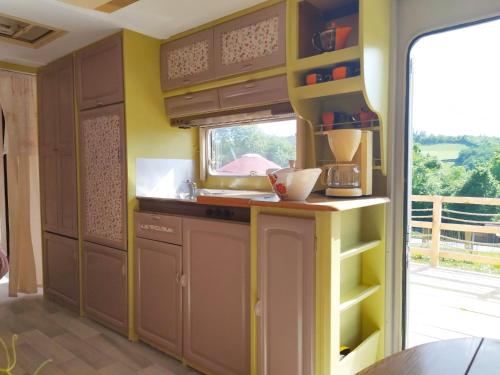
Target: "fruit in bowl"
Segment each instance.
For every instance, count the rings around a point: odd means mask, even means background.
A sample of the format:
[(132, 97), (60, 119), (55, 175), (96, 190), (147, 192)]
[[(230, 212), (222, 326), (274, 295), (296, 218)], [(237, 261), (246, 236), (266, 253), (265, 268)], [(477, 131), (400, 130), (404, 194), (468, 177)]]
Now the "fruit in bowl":
[(318, 178), (322, 171), (320, 168), (300, 169), (290, 168), (278, 169), (280, 170), (269, 171), (267, 174), (273, 190), (282, 200), (303, 201), (309, 196)]

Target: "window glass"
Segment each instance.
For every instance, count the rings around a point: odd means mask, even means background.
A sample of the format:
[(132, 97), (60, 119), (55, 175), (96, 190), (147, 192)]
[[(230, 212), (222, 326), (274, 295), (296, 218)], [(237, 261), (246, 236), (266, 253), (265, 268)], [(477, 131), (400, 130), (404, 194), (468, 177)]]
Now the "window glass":
[(264, 176), (267, 169), (288, 167), (290, 160), (296, 160), (296, 119), (291, 119), (272, 122), (257, 123), (211, 129), (208, 133), (209, 156), (208, 161), (209, 173), (213, 175), (230, 176)]

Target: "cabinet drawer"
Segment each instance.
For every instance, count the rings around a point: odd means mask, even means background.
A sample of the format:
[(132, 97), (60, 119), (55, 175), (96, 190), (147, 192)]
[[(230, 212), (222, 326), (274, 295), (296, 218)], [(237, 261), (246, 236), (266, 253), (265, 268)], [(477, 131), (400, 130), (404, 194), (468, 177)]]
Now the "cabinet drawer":
[(167, 114), (170, 118), (173, 118), (198, 114), (205, 112), (214, 111), (220, 108), (218, 93), (216, 89), (212, 90), (209, 90), (177, 96), (165, 99), (165, 107)]
[(247, 106), (251, 106), (261, 104), (265, 104), (288, 101), (287, 81), (286, 76), (279, 76), (245, 83), (221, 88), (219, 91), (221, 107), (222, 109)]
[(143, 238), (180, 245), (182, 245), (182, 219), (179, 217), (144, 213), (137, 212), (135, 217), (136, 237)]

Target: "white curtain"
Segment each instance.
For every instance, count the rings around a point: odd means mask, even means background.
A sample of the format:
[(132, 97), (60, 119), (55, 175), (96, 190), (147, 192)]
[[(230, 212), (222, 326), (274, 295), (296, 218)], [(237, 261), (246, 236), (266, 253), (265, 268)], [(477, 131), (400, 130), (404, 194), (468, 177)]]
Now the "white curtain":
[[(9, 217), (10, 251), (9, 296), (17, 296), (17, 292), (30, 293), (37, 293), (37, 287), (37, 268), (41, 270), (41, 239), (39, 178), (38, 171), (37, 126), (36, 76), (0, 70), (0, 106), (4, 114), (6, 132), (4, 146), (0, 151), (7, 156), (7, 178)], [(38, 275), (39, 282), (41, 275)]]

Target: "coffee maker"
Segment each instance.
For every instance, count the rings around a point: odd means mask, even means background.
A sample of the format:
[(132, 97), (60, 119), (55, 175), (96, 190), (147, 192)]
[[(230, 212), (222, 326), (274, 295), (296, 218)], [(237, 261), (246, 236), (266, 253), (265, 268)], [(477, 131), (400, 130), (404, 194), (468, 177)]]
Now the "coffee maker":
[(372, 194), (373, 152), (373, 134), (371, 130), (353, 129), (337, 129), (324, 132), (328, 139), (328, 144), (335, 158), (335, 163), (323, 166), (327, 188), (325, 192), (327, 196), (346, 197), (357, 197)]

